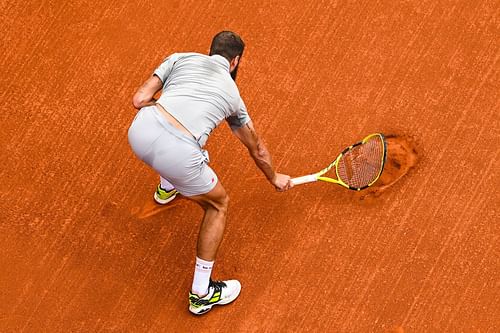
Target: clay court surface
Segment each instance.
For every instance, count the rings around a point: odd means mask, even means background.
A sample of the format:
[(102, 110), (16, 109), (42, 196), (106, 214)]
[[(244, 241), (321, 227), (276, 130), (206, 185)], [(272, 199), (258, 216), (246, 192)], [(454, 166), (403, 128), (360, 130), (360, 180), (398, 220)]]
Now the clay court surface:
[[(0, 275), (0, 332), (496, 332), (500, 331), (499, 202), (499, 63), (500, 7), (497, 1), (277, 1), (265, 6), (261, 1), (144, 1), (136, 3), (114, 0), (101, 2), (71, 1), (0, 2), (1, 64)], [(167, 207), (156, 206), (151, 199), (158, 177), (131, 153), (126, 134), (135, 112), (130, 101), (135, 91), (169, 53), (181, 51), (207, 52), (212, 35), (226, 28), (240, 33), (247, 45), (238, 76), (239, 88), (260, 135), (265, 139), (278, 170), (296, 177), (325, 167), (343, 147), (377, 131), (405, 137), (415, 150), (418, 161), (408, 173), (376, 196), (364, 196), (327, 183), (301, 185), (286, 193), (275, 192), (224, 123), (210, 138), (208, 146), (213, 166), (231, 197), (229, 220), (213, 276), (220, 279), (239, 278), (244, 288), (234, 304), (215, 308), (205, 316), (193, 317), (186, 308), (194, 265), (195, 243), (203, 210), (183, 197)]]

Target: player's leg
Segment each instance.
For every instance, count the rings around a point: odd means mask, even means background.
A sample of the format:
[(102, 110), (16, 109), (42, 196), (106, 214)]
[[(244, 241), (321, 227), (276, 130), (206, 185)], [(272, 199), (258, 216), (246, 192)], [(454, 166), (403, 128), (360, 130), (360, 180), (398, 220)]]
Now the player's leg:
[(205, 211), (198, 238), (196, 264), (191, 293), (189, 298), (190, 302), (189, 310), (195, 314), (202, 314), (210, 310), (213, 305), (222, 305), (227, 304), (235, 300), (238, 296), (241, 289), (241, 285), (237, 280), (219, 281), (212, 281), (210, 277), (212, 268), (216, 257), (217, 252), (223, 237), (226, 221), (229, 199), (225, 190), (219, 181), (216, 185), (210, 192), (201, 195), (191, 196), (190, 198), (198, 203)]
[(228, 207), (229, 199), (225, 190), (220, 182), (217, 182), (216, 187), (206, 194), (188, 197), (202, 206), (205, 211), (204, 217), (200, 227), (197, 246), (197, 256), (204, 260), (211, 261), (215, 260), (216, 254), (223, 237), (225, 226)]

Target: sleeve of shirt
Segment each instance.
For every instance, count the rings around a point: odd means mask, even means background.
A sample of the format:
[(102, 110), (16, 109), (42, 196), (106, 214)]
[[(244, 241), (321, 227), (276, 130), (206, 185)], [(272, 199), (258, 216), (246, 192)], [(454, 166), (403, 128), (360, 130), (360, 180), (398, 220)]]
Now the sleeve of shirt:
[(232, 130), (235, 130), (247, 124), (251, 119), (247, 111), (247, 110), (246, 106), (244, 102), (240, 97), (240, 103), (239, 107), (234, 114), (226, 118), (226, 120)]
[(154, 75), (158, 76), (164, 84), (166, 80), (170, 74), (176, 61), (180, 58), (181, 54), (177, 53), (174, 53), (165, 59), (161, 65), (157, 68), (156, 69), (153, 74)]

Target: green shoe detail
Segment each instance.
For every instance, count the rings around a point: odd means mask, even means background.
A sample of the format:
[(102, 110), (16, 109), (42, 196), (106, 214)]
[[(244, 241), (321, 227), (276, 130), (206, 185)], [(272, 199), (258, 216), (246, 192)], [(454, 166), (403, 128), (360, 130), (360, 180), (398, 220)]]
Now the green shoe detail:
[(175, 198), (178, 193), (177, 189), (173, 189), (169, 191), (164, 190), (159, 184), (154, 194), (154, 199), (158, 204), (162, 204), (162, 205), (166, 204), (170, 202)]

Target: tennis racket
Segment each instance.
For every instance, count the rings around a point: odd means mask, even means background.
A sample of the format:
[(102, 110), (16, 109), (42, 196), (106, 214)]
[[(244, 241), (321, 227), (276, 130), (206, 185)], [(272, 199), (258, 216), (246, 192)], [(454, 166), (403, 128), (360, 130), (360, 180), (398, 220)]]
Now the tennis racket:
[[(295, 178), (290, 181), (295, 185), (318, 181), (323, 181), (337, 184), (349, 189), (358, 191), (366, 188), (374, 184), (379, 178), (383, 170), (386, 159), (387, 147), (384, 135), (380, 133), (375, 133), (366, 137), (361, 141), (350, 146), (344, 149), (332, 163), (322, 170), (316, 173)], [(333, 168), (335, 169), (336, 179), (325, 176), (324, 175)]]

